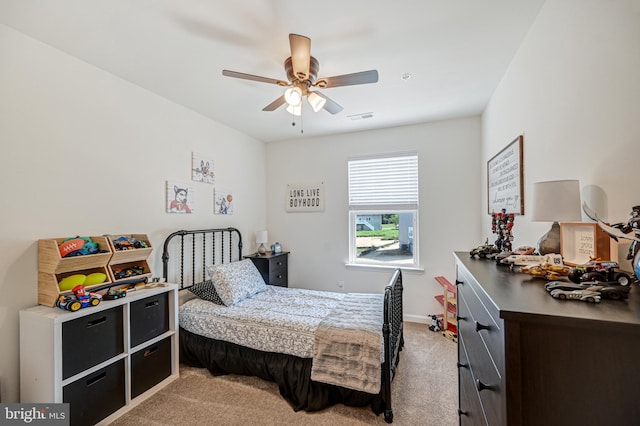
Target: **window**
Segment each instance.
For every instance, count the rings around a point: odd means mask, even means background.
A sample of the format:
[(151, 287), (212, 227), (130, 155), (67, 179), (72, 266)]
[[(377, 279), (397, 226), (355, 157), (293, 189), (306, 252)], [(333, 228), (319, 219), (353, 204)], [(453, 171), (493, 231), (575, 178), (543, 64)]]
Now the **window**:
[(362, 265), (418, 267), (418, 159), (415, 153), (380, 157), (372, 157), (353, 159), (348, 162), (350, 256), (348, 263)]

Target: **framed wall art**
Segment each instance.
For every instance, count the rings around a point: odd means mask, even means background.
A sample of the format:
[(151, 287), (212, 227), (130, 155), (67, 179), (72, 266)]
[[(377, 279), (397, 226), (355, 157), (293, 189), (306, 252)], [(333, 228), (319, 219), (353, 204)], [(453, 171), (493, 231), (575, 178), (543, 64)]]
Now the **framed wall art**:
[(194, 188), (187, 184), (170, 181), (166, 181), (166, 209), (167, 213), (172, 213), (189, 214), (193, 213), (195, 204)]
[(506, 213), (512, 213), (520, 215), (524, 215), (523, 178), (523, 136), (520, 135), (494, 156), (487, 163), (488, 207), (488, 214), (495, 212), (499, 212), (506, 208)]

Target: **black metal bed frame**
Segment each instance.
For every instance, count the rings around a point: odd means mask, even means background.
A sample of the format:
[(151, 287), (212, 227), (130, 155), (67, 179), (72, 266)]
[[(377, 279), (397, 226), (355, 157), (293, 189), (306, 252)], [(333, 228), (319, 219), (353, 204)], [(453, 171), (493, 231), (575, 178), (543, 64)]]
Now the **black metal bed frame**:
[[(230, 227), (226, 228), (195, 230), (182, 230), (172, 233), (165, 239), (162, 256), (163, 266), (163, 278), (169, 280), (170, 247), (173, 240), (179, 237), (179, 277), (175, 277), (180, 289), (186, 289), (196, 283), (196, 268), (201, 268), (201, 277), (206, 276), (206, 265), (225, 263), (242, 260), (242, 237), (238, 229)], [(399, 361), (399, 354), (404, 345), (403, 332), (403, 295), (402, 272), (398, 268), (385, 288), (384, 297), (384, 317), (382, 329), (384, 342), (384, 358), (382, 376), (385, 421), (391, 424), (393, 420), (393, 416), (391, 400), (391, 384), (396, 372)], [(184, 262), (185, 256), (190, 249), (190, 270)], [(192, 282), (185, 284), (185, 270)], [(234, 241), (237, 242), (237, 258), (234, 254)]]

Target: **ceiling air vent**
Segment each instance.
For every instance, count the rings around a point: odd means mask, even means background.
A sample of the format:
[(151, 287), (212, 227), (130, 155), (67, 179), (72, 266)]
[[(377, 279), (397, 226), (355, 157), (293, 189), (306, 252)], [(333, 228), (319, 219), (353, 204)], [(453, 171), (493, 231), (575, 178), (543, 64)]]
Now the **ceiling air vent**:
[(348, 116), (351, 120), (355, 120), (368, 119), (373, 117), (373, 112), (369, 112), (365, 113), (362, 113)]

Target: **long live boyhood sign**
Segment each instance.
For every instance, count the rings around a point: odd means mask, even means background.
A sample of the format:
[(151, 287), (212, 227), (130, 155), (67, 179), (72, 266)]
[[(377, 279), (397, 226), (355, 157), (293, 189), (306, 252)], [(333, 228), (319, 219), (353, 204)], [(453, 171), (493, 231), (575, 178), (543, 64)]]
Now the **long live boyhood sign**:
[(325, 195), (324, 182), (314, 182), (310, 183), (287, 184), (286, 203), (285, 208), (287, 212), (313, 212), (324, 211)]

